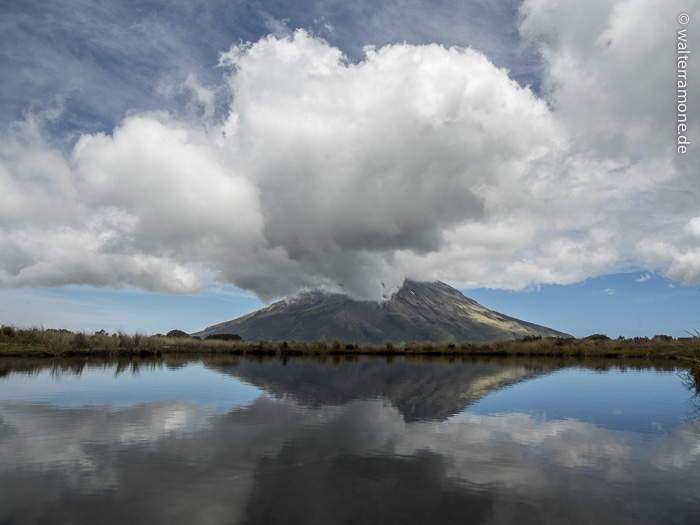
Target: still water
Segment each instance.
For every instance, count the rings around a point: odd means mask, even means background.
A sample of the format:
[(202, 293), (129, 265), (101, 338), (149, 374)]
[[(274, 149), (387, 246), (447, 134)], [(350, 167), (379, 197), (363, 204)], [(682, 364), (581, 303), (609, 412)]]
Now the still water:
[(556, 360), (471, 359), (463, 361), (393, 359), (327, 360), (252, 360), (224, 357), (200, 360), (120, 361), (60, 361), (0, 360), (0, 523), (340, 524), (381, 523), (497, 524), (524, 523), (700, 523), (700, 403), (675, 369), (637, 369), (614, 362), (567, 363)]

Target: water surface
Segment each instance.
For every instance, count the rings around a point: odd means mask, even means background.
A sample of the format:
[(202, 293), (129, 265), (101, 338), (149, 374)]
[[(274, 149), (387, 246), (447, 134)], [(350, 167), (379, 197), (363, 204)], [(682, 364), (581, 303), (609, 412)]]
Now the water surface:
[(373, 523), (700, 523), (700, 413), (697, 399), (684, 386), (677, 369), (639, 369), (596, 361), (596, 370), (555, 360), (471, 359), (462, 361), (393, 359), (327, 360), (252, 360), (222, 357), (195, 361), (0, 361), (0, 523)]

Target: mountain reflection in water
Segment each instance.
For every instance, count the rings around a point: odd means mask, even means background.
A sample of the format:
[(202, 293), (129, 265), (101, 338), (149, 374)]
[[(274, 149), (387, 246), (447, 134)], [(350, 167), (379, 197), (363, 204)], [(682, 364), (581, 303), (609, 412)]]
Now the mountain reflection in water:
[[(49, 368), (9, 367), (0, 382), (0, 523), (403, 523), (697, 523), (700, 516), (700, 425), (696, 406), (674, 371), (611, 369), (596, 379), (605, 380), (614, 396), (616, 380), (638, 387), (634, 399), (644, 407), (643, 414), (659, 431), (651, 433), (604, 425), (588, 416), (579, 419), (576, 405), (566, 417), (547, 418), (548, 401), (566, 396), (559, 382), (584, 389), (591, 371), (561, 367), (561, 361), (518, 361), (480, 360), (464, 362), (365, 359), (337, 362), (217, 359), (203, 362), (147, 363), (141, 365), (66, 363)], [(536, 406), (493, 412), (472, 409), (500, 396), (523, 400), (523, 392), (536, 387), (541, 397)], [(586, 415), (608, 410), (607, 406), (587, 407)]]
[(471, 404), (489, 393), (523, 380), (545, 373), (543, 369), (514, 365), (505, 367), (477, 361), (466, 366), (454, 364), (442, 359), (426, 361), (396, 360), (389, 366), (381, 359), (362, 359), (349, 363), (340, 361), (320, 363), (310, 360), (266, 361), (263, 367), (260, 362), (245, 361), (235, 366), (219, 365), (215, 369), (246, 381), (279, 398), (291, 398), (302, 405), (314, 407), (344, 404), (355, 399), (380, 398), (388, 400), (403, 416), (407, 422), (428, 419), (443, 420), (462, 411)]

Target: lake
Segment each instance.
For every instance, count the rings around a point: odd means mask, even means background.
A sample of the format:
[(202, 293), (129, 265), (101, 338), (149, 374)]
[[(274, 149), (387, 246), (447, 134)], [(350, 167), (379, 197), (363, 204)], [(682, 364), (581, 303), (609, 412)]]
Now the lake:
[(511, 358), (425, 359), (394, 358), (264, 359), (223, 356), (193, 360), (171, 357), (155, 360), (0, 360), (0, 523), (329, 524), (408, 524), (611, 523), (618, 524), (700, 523), (700, 402), (671, 363), (643, 369), (633, 362)]

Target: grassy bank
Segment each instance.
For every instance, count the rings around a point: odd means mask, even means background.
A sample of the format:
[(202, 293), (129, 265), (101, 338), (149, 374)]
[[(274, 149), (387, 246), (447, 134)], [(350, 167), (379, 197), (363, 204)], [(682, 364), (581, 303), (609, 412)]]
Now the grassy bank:
[(73, 356), (155, 356), (165, 354), (219, 354), (289, 356), (314, 355), (416, 355), (455, 356), (464, 355), (588, 357), (666, 359), (682, 360), (690, 366), (700, 366), (700, 337), (674, 338), (667, 336), (656, 336), (652, 338), (617, 339), (613, 340), (601, 335), (595, 335), (584, 339), (531, 337), (515, 341), (498, 341), (490, 343), (411, 343), (399, 346), (388, 342), (380, 347), (354, 343), (330, 342), (252, 342), (194, 338), (176, 330), (178, 337), (158, 335), (128, 334), (120, 332), (110, 334), (103, 331), (92, 334), (59, 330), (2, 326), (0, 330), (0, 356), (68, 357)]

